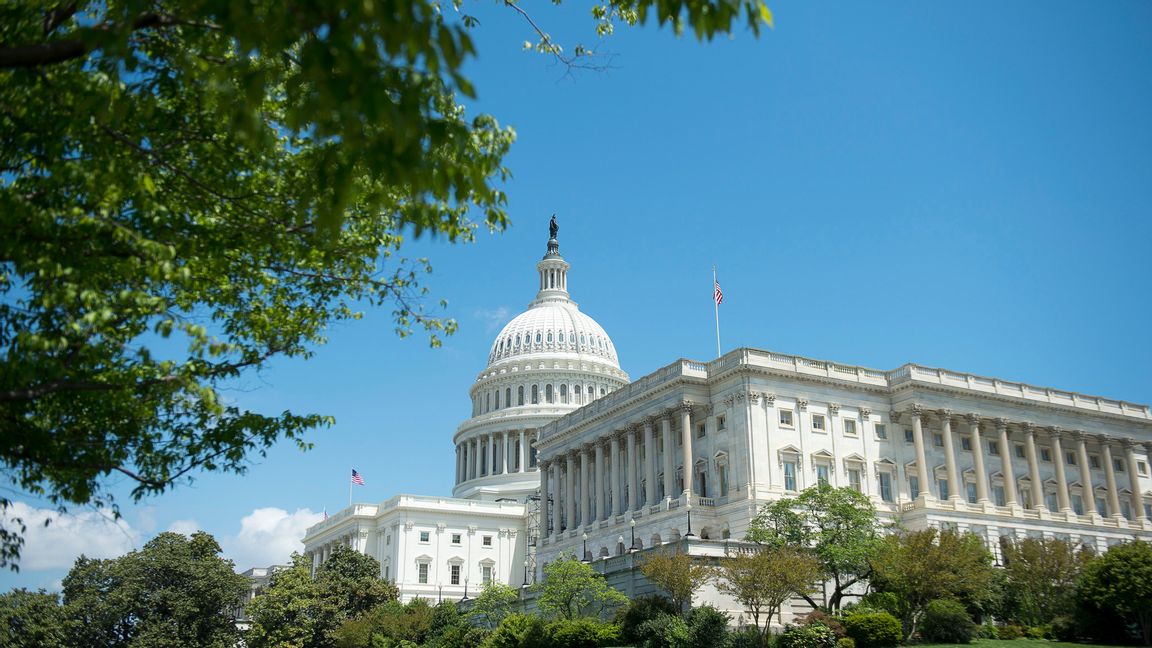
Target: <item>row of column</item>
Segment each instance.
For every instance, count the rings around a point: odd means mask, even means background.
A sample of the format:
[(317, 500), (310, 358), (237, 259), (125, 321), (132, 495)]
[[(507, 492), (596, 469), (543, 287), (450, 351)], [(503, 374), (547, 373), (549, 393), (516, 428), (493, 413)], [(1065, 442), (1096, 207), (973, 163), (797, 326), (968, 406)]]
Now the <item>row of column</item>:
[[(1098, 514), (1087, 446), (1090, 439), (1099, 445), (1109, 509), (1113, 517), (1121, 517), (1120, 493), (1117, 485), (1112, 453), (1113, 444), (1119, 441), (1122, 447), (1128, 475), (1131, 501), (1134, 517), (1144, 517), (1135, 441), (1128, 439), (1117, 440), (1105, 435), (1090, 435), (1080, 431), (1069, 431), (1054, 427), (1038, 428), (1029, 423), (1011, 423), (1003, 418), (985, 419), (976, 414), (966, 414), (963, 418), (973, 457), (977, 504), (989, 503), (989, 479), (984, 462), (984, 437), (994, 438), (996, 442), (1004, 481), (1005, 503), (1009, 506), (1020, 506), (1013, 463), (1014, 449), (1009, 440), (1009, 426), (1017, 428), (1024, 436), (1028, 476), (1032, 491), (1032, 509), (1044, 509), (1045, 505), (1036, 440), (1038, 434), (1046, 434), (1050, 440), (1052, 461), (1055, 468), (1057, 506), (1061, 512), (1072, 512), (1063, 440), (1068, 439), (1075, 450), (1083, 492), (1084, 512), (1089, 515)], [(952, 426), (954, 416), (952, 411), (943, 409), (933, 413), (941, 422), (949, 500), (962, 500), (962, 481), (957, 465)], [(918, 477), (922, 493), (930, 495), (930, 485), (935, 482), (929, 476), (922, 421), (928, 413), (915, 404), (906, 413), (911, 419)], [(995, 437), (984, 430), (985, 423), (995, 427)], [(1144, 445), (1152, 457), (1152, 442)], [(900, 413), (893, 413), (894, 420), (898, 420)]]
[(483, 476), (516, 472), (528, 472), (528, 463), (530, 447), (536, 433), (521, 429), (517, 431), (508, 430), (483, 434), (456, 444), (456, 484)]
[[(558, 534), (566, 528), (588, 527), (597, 522), (657, 504), (672, 497), (675, 489), (675, 454), (673, 450), (673, 418), (678, 416), (681, 438), (683, 485), (682, 493), (675, 493), (675, 498), (693, 491), (691, 403), (685, 402), (675, 409), (666, 411), (658, 416), (645, 418), (642, 423), (540, 461), (541, 489), (541, 521), (551, 520), (551, 534)], [(662, 443), (663, 499), (656, 487), (656, 450), (658, 439)], [(638, 449), (641, 444), (645, 447), (644, 460), (641, 465)], [(642, 483), (648, 486), (642, 494)]]

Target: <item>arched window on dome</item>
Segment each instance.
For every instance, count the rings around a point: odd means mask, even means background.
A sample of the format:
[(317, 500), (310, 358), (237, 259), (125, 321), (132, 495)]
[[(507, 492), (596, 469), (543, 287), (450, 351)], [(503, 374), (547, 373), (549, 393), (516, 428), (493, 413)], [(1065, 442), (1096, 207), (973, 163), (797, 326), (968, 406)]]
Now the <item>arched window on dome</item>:
[(495, 409), (498, 410), (500, 409), (500, 393), (498, 389), (496, 389), (495, 392)]
[(553, 387), (550, 383), (545, 386), (545, 394), (546, 402), (550, 404), (554, 402), (554, 398)]
[(600, 396), (602, 397), (606, 395), (606, 390), (602, 385), (600, 388)]
[(552, 344), (553, 342), (553, 334), (550, 330), (547, 335), (547, 340), (548, 344)]
[(558, 335), (558, 341), (562, 346), (565, 342), (565, 336), (563, 331), (560, 331)]
[(579, 341), (580, 339), (580, 344), (582, 345), (586, 344), (586, 338), (585, 334), (582, 333), (580, 336)]
[(542, 336), (540, 332), (537, 332), (535, 338), (535, 343), (539, 345), (540, 344), (542, 343)]
[(578, 384), (574, 386), (574, 402), (579, 405), (583, 405), (582, 398), (582, 386)]
[(511, 407), (512, 405), (511, 388), (509, 387), (505, 389), (505, 397), (506, 407)]
[(531, 404), (538, 404), (539, 400), (538, 385), (531, 385)]
[(518, 388), (518, 394), (517, 403), (520, 407), (524, 405), (524, 388), (521, 384)]
[(519, 347), (521, 343), (521, 338), (520, 334), (515, 335), (515, 340), (514, 344), (516, 348), (520, 348)]
[(564, 404), (568, 404), (568, 386), (565, 384), (561, 384), (559, 389), (560, 393), (560, 402)]
[(485, 413), (489, 412), (491, 408), (491, 395), (489, 392), (486, 396)]

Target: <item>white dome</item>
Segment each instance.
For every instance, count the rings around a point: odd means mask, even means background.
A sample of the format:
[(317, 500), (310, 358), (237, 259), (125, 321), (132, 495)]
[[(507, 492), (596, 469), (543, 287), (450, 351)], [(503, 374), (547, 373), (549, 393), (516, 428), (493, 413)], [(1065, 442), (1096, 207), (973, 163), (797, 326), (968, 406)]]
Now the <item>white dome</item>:
[(576, 304), (568, 300), (558, 301), (536, 302), (526, 311), (517, 316), (504, 327), (493, 343), (489, 358), (489, 367), (508, 358), (522, 359), (531, 356), (546, 355), (551, 358), (567, 356), (605, 361), (619, 370), (619, 363), (612, 341), (601, 326), (593, 319), (580, 311)]

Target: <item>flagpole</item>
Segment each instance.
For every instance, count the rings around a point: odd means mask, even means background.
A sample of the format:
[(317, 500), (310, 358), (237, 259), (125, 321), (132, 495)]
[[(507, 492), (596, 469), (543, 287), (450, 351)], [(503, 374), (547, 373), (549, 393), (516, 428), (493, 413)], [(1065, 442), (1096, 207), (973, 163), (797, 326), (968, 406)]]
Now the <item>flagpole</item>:
[[(720, 333), (718, 311), (719, 301), (714, 297), (715, 318), (716, 328), (717, 358), (719, 358), (721, 354)], [(715, 288), (718, 282), (717, 281), (716, 267), (713, 265), (713, 276), (714, 282), (713, 287), (713, 291), (715, 294)]]
[(349, 507), (351, 506), (352, 502), (352, 487), (353, 485), (351, 477), (349, 477), (349, 494), (348, 503)]

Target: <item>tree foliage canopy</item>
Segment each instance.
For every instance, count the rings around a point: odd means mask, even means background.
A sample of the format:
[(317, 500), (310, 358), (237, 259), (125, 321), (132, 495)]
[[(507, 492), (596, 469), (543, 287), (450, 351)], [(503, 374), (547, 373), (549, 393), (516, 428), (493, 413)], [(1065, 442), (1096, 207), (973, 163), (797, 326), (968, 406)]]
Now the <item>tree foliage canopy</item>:
[(573, 555), (566, 555), (548, 564), (543, 569), (544, 579), (532, 587), (539, 591), (537, 606), (548, 618), (569, 620), (585, 616), (598, 616), (629, 601), (625, 595), (607, 585), (603, 577), (590, 566), (578, 560)]
[(672, 600), (681, 615), (691, 602), (693, 594), (712, 578), (712, 572), (709, 567), (696, 561), (686, 552), (673, 549), (650, 552), (640, 565), (640, 571), (647, 579), (666, 593)]
[(1017, 541), (1007, 541), (1002, 544), (1005, 569), (1006, 604), (1017, 621), (1026, 626), (1040, 626), (1051, 622), (1055, 617), (1070, 613), (1074, 588), (1082, 570), (1095, 556), (1083, 547), (1060, 539), (1025, 538)]
[[(845, 591), (860, 580), (870, 575), (870, 561), (880, 547), (879, 524), (875, 509), (868, 497), (852, 488), (834, 488), (824, 482), (805, 490), (796, 498), (784, 498), (765, 505), (751, 523), (747, 535), (749, 540), (775, 547), (785, 546), (812, 553), (834, 586), (823, 606), (838, 610)], [(817, 608), (816, 602), (808, 598), (810, 604)]]
[[(462, 0), (297, 3), (218, 0), (89, 0), (53, 3), (6, 3), (0, 7), (0, 443), (0, 462), (19, 488), (57, 504), (116, 505), (107, 487), (110, 475), (129, 477), (134, 499), (161, 491), (198, 470), (241, 472), (247, 457), (286, 437), (304, 446), (301, 434), (332, 421), (317, 414), (262, 414), (237, 407), (220, 396), (220, 387), (276, 357), (307, 357), (333, 322), (357, 317), (359, 306), (391, 306), (399, 335), (423, 329), (434, 343), (456, 323), (424, 308), (420, 278), (431, 269), (425, 260), (403, 260), (400, 247), (407, 235), (429, 233), (455, 242), (470, 241), (478, 221), (497, 231), (507, 225), (503, 160), (514, 134), (489, 115), (467, 116), (456, 97), (476, 94), (461, 68), (476, 52)], [(653, 19), (708, 39), (745, 21), (755, 32), (772, 17), (761, 0), (602, 0), (591, 5), (599, 33)], [(18, 557), (23, 529), (18, 523), (0, 530), (0, 566)], [(539, 30), (541, 50), (560, 56), (560, 47)], [(508, 0), (509, 16), (527, 13)]]
[(1143, 645), (1152, 645), (1152, 543), (1135, 540), (1111, 547), (1099, 558), (1089, 563), (1084, 569), (1078, 587), (1077, 594), (1084, 602), (1103, 610), (1111, 610), (1138, 628)]
[(779, 546), (750, 551), (742, 551), (721, 559), (715, 573), (717, 590), (732, 597), (752, 614), (754, 625), (758, 627), (762, 615), (766, 621), (762, 631), (766, 637), (771, 619), (784, 602), (797, 595), (808, 596), (821, 576), (821, 567), (809, 552), (786, 546)]

